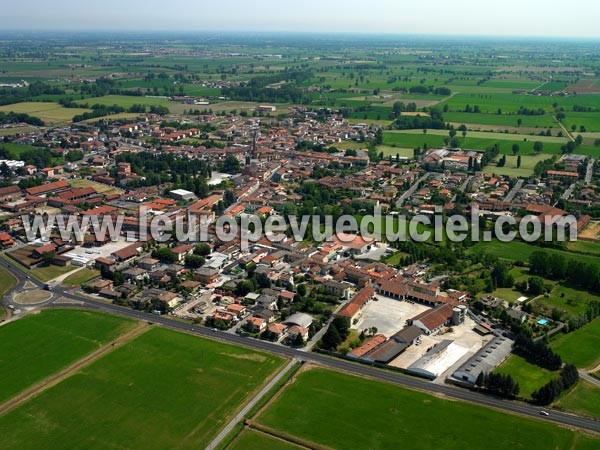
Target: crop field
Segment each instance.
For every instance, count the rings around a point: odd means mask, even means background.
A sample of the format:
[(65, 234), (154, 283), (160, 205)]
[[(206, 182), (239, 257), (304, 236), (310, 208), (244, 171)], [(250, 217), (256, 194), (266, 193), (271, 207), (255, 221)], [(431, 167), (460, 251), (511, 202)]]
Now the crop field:
[(9, 136), (13, 136), (18, 134), (22, 134), (30, 132), (33, 132), (38, 130), (38, 128), (33, 126), (13, 126), (15, 127), (0, 128), (0, 137)]
[(554, 373), (530, 363), (521, 357), (513, 354), (493, 372), (498, 373), (511, 375), (515, 381), (520, 385), (520, 392), (519, 396), (526, 398), (530, 398), (532, 393), (553, 379), (558, 377), (558, 372)]
[(94, 97), (76, 101), (79, 104), (89, 104), (90, 106), (96, 104), (108, 106), (116, 105), (124, 108), (128, 108), (136, 104), (148, 106), (163, 106), (170, 107), (178, 103), (173, 102), (167, 98), (161, 97), (130, 96), (126, 95), (107, 95), (102, 97)]
[(590, 417), (600, 420), (600, 388), (581, 379), (576, 386), (568, 392), (559, 398), (558, 402), (553, 406), (563, 410)]
[(566, 128), (570, 131), (572, 130), (572, 126), (576, 126), (576, 131), (572, 132), (575, 136), (581, 133), (581, 127), (583, 126), (586, 132), (600, 132), (600, 113), (588, 112), (567, 112), (566, 117), (563, 121)]
[(565, 97), (549, 96), (527, 95), (504, 94), (468, 93), (459, 93), (441, 103), (440, 106), (448, 105), (450, 112), (459, 112), (465, 110), (466, 105), (474, 106), (478, 105), (482, 113), (487, 113), (496, 114), (499, 108), (504, 113), (517, 113), (522, 106), (531, 109), (536, 109), (540, 108), (551, 114), (553, 110), (553, 104), (557, 104), (558, 107), (563, 107), (568, 112), (575, 105), (591, 107), (597, 108), (600, 107), (600, 96), (571, 96)]
[[(448, 450), (469, 448), (488, 449), (526, 448), (530, 450), (556, 448), (592, 449), (600, 444), (597, 439), (548, 424), (465, 403), (447, 400), (422, 393), (403, 389), (397, 386), (319, 369), (314, 369), (301, 373), (267, 408), (256, 420), (262, 425), (286, 435), (292, 435), (320, 445), (336, 449), (384, 449), (399, 448), (399, 443), (410, 443), (411, 450), (441, 448)], [(459, 424), (466, 424), (477, 433), (471, 433)]]
[(455, 123), (466, 124), (479, 124), (495, 126), (515, 127), (519, 127), (518, 119), (522, 121), (520, 127), (527, 128), (558, 128), (558, 124), (550, 114), (538, 116), (529, 116), (513, 114), (495, 114), (452, 112), (444, 114), (444, 120)]
[[(514, 143), (520, 146), (520, 154), (524, 155), (534, 153), (533, 145), (537, 141), (543, 142), (543, 153), (556, 154), (560, 153), (562, 145), (566, 142), (566, 138), (534, 136), (526, 135), (517, 135), (501, 133), (468, 132), (466, 137), (463, 139), (459, 132), (457, 136), (460, 142), (460, 147), (467, 149), (484, 150), (498, 144), (501, 153), (512, 154), (512, 147)], [(427, 130), (427, 133), (423, 133), (423, 130), (405, 130), (403, 131), (390, 131), (384, 132), (383, 144), (389, 146), (396, 145), (400, 147), (410, 148), (421, 147), (426, 143), (431, 148), (439, 148), (445, 145), (444, 138), (448, 137), (448, 132), (445, 130)]]
[(6, 112), (25, 113), (31, 116), (38, 117), (46, 123), (52, 125), (64, 123), (71, 121), (74, 116), (90, 111), (89, 109), (81, 108), (66, 108), (54, 102), (24, 102), (8, 105), (0, 106), (0, 112)]
[(240, 434), (227, 448), (227, 450), (263, 450), (267, 449), (272, 450), (299, 450), (303, 448), (291, 443), (254, 430), (243, 430)]
[(282, 360), (272, 356), (159, 328), (153, 328), (126, 344), (117, 348), (62, 382), (6, 414), (0, 418), (0, 430), (5, 448), (33, 449), (46, 448), (77, 449), (135, 448), (156, 449), (203, 449), (256, 389), (281, 366)]
[(595, 368), (600, 362), (600, 319), (597, 319), (592, 322), (577, 330), (568, 334), (561, 335), (551, 341), (551, 347), (562, 357), (565, 362), (574, 364), (579, 368)]
[(113, 316), (79, 310), (46, 310), (38, 314), (32, 314), (0, 327), (0, 396), (1, 404), (18, 393), (42, 380), (111, 341), (132, 327), (133, 322)]

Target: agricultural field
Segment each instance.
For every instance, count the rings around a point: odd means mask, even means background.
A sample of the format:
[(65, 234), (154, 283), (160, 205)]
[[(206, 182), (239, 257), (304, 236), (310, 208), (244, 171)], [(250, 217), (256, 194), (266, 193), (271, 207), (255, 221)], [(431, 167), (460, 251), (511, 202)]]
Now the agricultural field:
[(565, 362), (575, 364), (578, 368), (587, 369), (594, 369), (600, 362), (600, 319), (597, 319), (592, 322), (577, 330), (567, 334), (560, 335), (551, 341), (551, 348), (562, 357)]
[(0, 380), (0, 404), (4, 402), (25, 389), (32, 386), (109, 342), (133, 327), (133, 322), (114, 316), (79, 310), (56, 310), (52, 309), (29, 315), (0, 327)]
[(519, 396), (525, 398), (531, 398), (531, 394), (553, 379), (558, 378), (558, 372), (552, 372), (530, 363), (523, 358), (513, 354), (493, 372), (507, 375), (511, 375), (515, 381), (519, 384), (520, 388)]
[(562, 410), (572, 412), (579, 415), (591, 417), (600, 421), (600, 387), (594, 385), (584, 380), (580, 380), (577, 385), (568, 392), (562, 395), (559, 399), (553, 406)]
[(81, 104), (95, 105), (96, 104), (107, 106), (111, 106), (116, 105), (125, 108), (129, 108), (136, 104), (148, 106), (163, 106), (170, 107), (178, 103), (173, 102), (167, 98), (163, 97), (127, 96), (129, 95), (106, 95), (108, 96), (88, 98), (76, 101), (76, 103)]
[(82, 114), (91, 110), (83, 108), (66, 108), (54, 102), (24, 102), (8, 105), (0, 106), (0, 112), (6, 112), (25, 113), (31, 116), (37, 117), (42, 120), (48, 125), (57, 125), (66, 123), (72, 120), (74, 116)]
[(268, 448), (270, 450), (299, 450), (304, 448), (291, 443), (254, 430), (243, 430), (240, 434), (230, 445), (225, 448), (228, 450), (263, 450)]
[(18, 134), (22, 134), (32, 132), (34, 132), (38, 130), (38, 128), (33, 126), (12, 126), (10, 127), (4, 128), (0, 128), (0, 137), (9, 136), (13, 136)]
[[(337, 449), (384, 449), (397, 448), (399, 442), (410, 443), (410, 448), (417, 449), (443, 448), (448, 450), (470, 448), (502, 449), (513, 448), (522, 448), (525, 442), (529, 450), (555, 448), (591, 449), (600, 444), (597, 439), (548, 424), (465, 403), (447, 400), (423, 393), (403, 389), (397, 386), (319, 369), (313, 369), (301, 373), (264, 411), (256, 420), (260, 425), (268, 427), (274, 432), (297, 437), (319, 445)], [(479, 432), (471, 434), (456, 424), (457, 418)]]
[(0, 431), (3, 437), (3, 445), (9, 448), (31, 449), (48, 448), (77, 449), (135, 448), (158, 449), (172, 448), (189, 449), (204, 448), (240, 407), (282, 364), (282, 360), (276, 357), (160, 328), (153, 328), (124, 345), (115, 349), (65, 380), (11, 411), (0, 418)]
[[(508, 154), (512, 154), (512, 147), (514, 143), (520, 146), (520, 155), (525, 155), (534, 153), (534, 144), (537, 140), (543, 143), (543, 153), (557, 154), (561, 152), (561, 147), (567, 142), (566, 138), (498, 133), (480, 132), (468, 132), (464, 139), (459, 132), (457, 136), (460, 142), (460, 147), (467, 149), (484, 150), (498, 144), (501, 153)], [(440, 148), (445, 146), (444, 139), (448, 137), (448, 131), (444, 130), (429, 130), (425, 133), (421, 130), (404, 130), (402, 131), (388, 131), (384, 132), (383, 144), (390, 146), (394, 145), (407, 148), (423, 147), (425, 143), (431, 148)]]
[[(541, 128), (545, 129), (552, 128), (559, 129), (557, 122), (550, 114), (538, 116), (529, 116), (513, 114), (470, 113), (452, 112), (444, 114), (444, 118), (447, 122), (465, 124), (488, 125), (498, 127), (504, 127)], [(519, 125), (519, 119), (522, 123)], [(556, 131), (552, 133), (557, 134)]]

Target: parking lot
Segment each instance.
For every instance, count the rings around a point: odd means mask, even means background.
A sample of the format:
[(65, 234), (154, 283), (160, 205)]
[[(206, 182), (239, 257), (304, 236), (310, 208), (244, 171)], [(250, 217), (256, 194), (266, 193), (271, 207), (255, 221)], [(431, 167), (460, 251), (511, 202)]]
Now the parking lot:
[(431, 308), (422, 305), (405, 301), (400, 301), (378, 295), (376, 295), (374, 300), (368, 303), (363, 309), (363, 315), (361, 319), (353, 328), (361, 330), (376, 327), (378, 333), (382, 334), (389, 337), (402, 329), (405, 325), (405, 321)]

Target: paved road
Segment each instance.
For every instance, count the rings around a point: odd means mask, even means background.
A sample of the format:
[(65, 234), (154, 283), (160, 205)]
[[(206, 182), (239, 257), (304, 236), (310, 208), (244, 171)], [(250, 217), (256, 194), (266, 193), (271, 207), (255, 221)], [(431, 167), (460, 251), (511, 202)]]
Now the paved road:
[(279, 382), (294, 366), (299, 361), (295, 360), (292, 360), (265, 386), (261, 390), (257, 395), (253, 397), (239, 413), (225, 426), (217, 436), (206, 448), (206, 450), (213, 450), (229, 435), (237, 424), (241, 422), (253, 407)]
[[(551, 415), (542, 417), (539, 412), (541, 408), (515, 401), (506, 401), (468, 390), (451, 386), (434, 384), (422, 379), (412, 377), (396, 372), (379, 369), (369, 366), (331, 357), (316, 353), (310, 353), (300, 350), (281, 346), (270, 342), (222, 332), (214, 331), (205, 327), (192, 325), (174, 320), (166, 316), (157, 316), (104, 302), (74, 295), (60, 286), (55, 289), (55, 295), (82, 302), (85, 307), (134, 319), (149, 321), (174, 330), (183, 331), (204, 337), (279, 355), (288, 358), (317, 364), (327, 368), (396, 384), (408, 388), (436, 394), (441, 394), (451, 398), (469, 402), (531, 417), (544, 421), (569, 426), (600, 433), (600, 422), (594, 420), (544, 408)], [(21, 269), (11, 265), (10, 271), (18, 277), (22, 279), (25, 275)], [(32, 279), (33, 282), (41, 286), (41, 282)]]
[(588, 162), (588, 164), (585, 177), (585, 184), (588, 185), (591, 183), (594, 170), (595, 159), (590, 158)]
[(402, 194), (396, 203), (396, 205), (398, 208), (402, 207), (406, 199), (414, 194), (421, 184), (423, 182), (429, 178), (430, 174), (431, 173), (427, 173), (424, 175), (415, 182), (406, 192)]
[(524, 180), (520, 179), (519, 179), (515, 185), (507, 195), (504, 200), (504, 202), (509, 203), (513, 200), (515, 196), (522, 187), (524, 183)]
[(579, 370), (579, 376), (586, 381), (600, 388), (600, 380), (590, 375), (587, 372)]
[(571, 196), (576, 186), (576, 183), (572, 183), (574, 184), (571, 184), (563, 194), (562, 193), (561, 199), (567, 201)]

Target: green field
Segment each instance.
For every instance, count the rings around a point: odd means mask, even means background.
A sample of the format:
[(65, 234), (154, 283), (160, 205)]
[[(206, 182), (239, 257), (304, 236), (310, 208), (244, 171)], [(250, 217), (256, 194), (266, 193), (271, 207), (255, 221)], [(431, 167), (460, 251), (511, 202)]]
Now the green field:
[(0, 269), (0, 297), (2, 297), (12, 290), (16, 284), (16, 280), (10, 273), (3, 269)]
[(565, 362), (574, 364), (579, 368), (595, 368), (600, 362), (600, 319), (597, 319), (587, 325), (571, 333), (562, 335), (551, 341), (551, 346), (555, 352), (559, 354)]
[[(538, 141), (543, 142), (543, 153), (556, 154), (560, 153), (562, 145), (566, 142), (566, 138), (498, 133), (484, 132), (468, 132), (466, 137), (462, 138), (461, 134), (456, 134), (460, 141), (459, 146), (466, 149), (483, 150), (498, 145), (501, 153), (512, 154), (513, 143), (519, 145), (521, 155), (526, 155), (534, 153), (534, 143)], [(439, 148), (445, 146), (444, 139), (448, 137), (448, 130), (428, 130), (425, 135), (422, 130), (404, 130), (402, 131), (390, 131), (384, 132), (383, 144), (389, 146), (395, 145), (399, 147), (410, 148), (423, 147), (425, 143), (431, 148)], [(588, 151), (588, 147), (582, 146), (580, 149)]]
[(554, 406), (560, 409), (578, 414), (579, 415), (588, 416), (600, 420), (600, 388), (591, 384), (581, 379), (576, 386), (567, 393), (562, 396)]
[(516, 355), (511, 355), (508, 359), (497, 368), (494, 372), (498, 373), (511, 375), (515, 381), (520, 385), (520, 392), (519, 396), (525, 398), (530, 398), (532, 393), (553, 379), (558, 377), (558, 373), (554, 373), (535, 365), (531, 364), (521, 357)]
[(268, 377), (282, 365), (282, 359), (160, 328), (153, 328), (135, 339), (100, 358), (74, 375), (0, 418), (0, 431), (4, 448), (34, 449), (47, 448), (76, 449), (138, 448), (151, 449), (192, 449), (204, 448), (231, 416)]
[(65, 286), (76, 286), (81, 285), (99, 276), (100, 274), (99, 270), (84, 268), (69, 276), (63, 280), (62, 285)]
[(513, 448), (533, 450), (598, 448), (600, 441), (553, 425), (461, 402), (447, 400), (422, 393), (403, 389), (397, 386), (319, 369), (301, 373), (268, 408), (259, 418), (258, 422), (273, 429), (325, 446), (338, 449), (389, 449), (398, 448), (425, 449), (505, 449)]
[(18, 393), (40, 381), (111, 341), (132, 327), (132, 322), (114, 316), (79, 310), (46, 310), (38, 314), (32, 314), (0, 327), (0, 404)]
[(463, 124), (486, 125), (490, 125), (496, 127), (519, 127), (518, 121), (520, 118), (521, 122), (520, 127), (527, 128), (559, 128), (558, 124), (550, 114), (538, 116), (528, 116), (513, 114), (501, 114), (471, 113), (454, 112), (444, 114), (444, 121)]
[(550, 309), (556, 308), (569, 315), (585, 313), (586, 305), (590, 300), (600, 300), (600, 297), (585, 291), (575, 289), (559, 284), (555, 284), (548, 296), (544, 296), (537, 299), (536, 303), (546, 306)]
[(536, 251), (543, 251), (547, 253), (557, 253), (569, 258), (578, 260), (586, 263), (595, 265), (600, 267), (600, 261), (596, 256), (578, 254), (560, 250), (547, 248), (543, 248), (528, 244), (524, 242), (520, 241), (503, 242), (496, 240), (489, 242), (479, 242), (470, 248), (470, 252), (477, 252), (482, 251), (506, 260), (527, 262), (531, 254)]
[(499, 158), (494, 161), (483, 168), (482, 171), (486, 173), (492, 173), (496, 175), (504, 175), (512, 177), (527, 177), (533, 175), (534, 172), (534, 168), (538, 162), (545, 160), (549, 158), (548, 154), (541, 153), (537, 154), (521, 155), (521, 166), (517, 167), (518, 156), (506, 155), (506, 162), (503, 167), (499, 167), (496, 165)]
[(8, 105), (0, 106), (0, 112), (6, 112), (25, 113), (31, 116), (37, 117), (41, 119), (47, 124), (54, 125), (64, 123), (71, 121), (73, 117), (90, 111), (89, 109), (79, 108), (66, 108), (54, 102), (25, 102)]
[(97, 104), (107, 106), (111, 106), (116, 105), (124, 108), (128, 108), (134, 105), (141, 105), (150, 106), (154, 105), (159, 106), (164, 106), (168, 107), (176, 104), (167, 98), (157, 97), (134, 96), (122, 95), (105, 95), (107, 96), (88, 98), (81, 100), (79, 100), (75, 103), (82, 104), (87, 104), (91, 106)]
[(30, 270), (31, 274), (37, 278), (41, 281), (46, 282), (65, 274), (76, 269), (76, 267), (72, 266), (58, 266), (51, 264), (46, 266), (40, 265)]
[(267, 449), (272, 450), (298, 450), (302, 448), (292, 443), (278, 439), (263, 433), (253, 430), (243, 430), (240, 434), (232, 443), (231, 445), (227, 446), (227, 450), (263, 450)]

